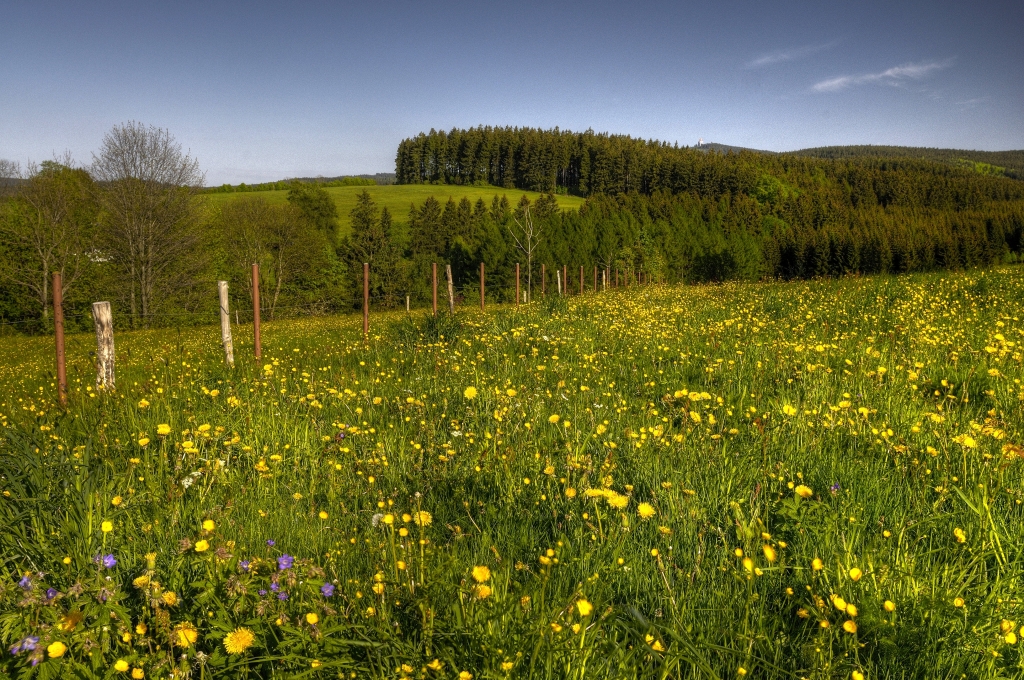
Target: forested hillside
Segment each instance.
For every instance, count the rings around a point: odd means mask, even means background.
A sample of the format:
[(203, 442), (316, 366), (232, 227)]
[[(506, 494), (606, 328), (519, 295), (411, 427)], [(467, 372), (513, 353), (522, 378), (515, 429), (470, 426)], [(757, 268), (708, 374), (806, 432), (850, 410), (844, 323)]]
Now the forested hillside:
[(616, 135), (549, 130), (481, 127), (467, 130), (433, 131), (401, 142), (395, 166), (399, 183), (488, 184), (588, 196), (588, 201), (578, 213), (553, 215), (546, 226), (552, 263), (612, 263), (663, 274), (671, 280), (721, 280), (731, 278), (798, 277), (970, 267), (1020, 259), (1024, 226), (1024, 182), (951, 164), (910, 158), (833, 158), (749, 152), (723, 154)]
[(1024, 150), (1004, 151), (982, 151), (893, 146), (859, 145), (857, 146), (835, 146), (811, 148), (790, 152), (793, 155), (834, 159), (862, 158), (866, 157), (892, 159), (912, 159), (933, 161), (970, 169), (985, 174), (1001, 175), (1024, 181)]

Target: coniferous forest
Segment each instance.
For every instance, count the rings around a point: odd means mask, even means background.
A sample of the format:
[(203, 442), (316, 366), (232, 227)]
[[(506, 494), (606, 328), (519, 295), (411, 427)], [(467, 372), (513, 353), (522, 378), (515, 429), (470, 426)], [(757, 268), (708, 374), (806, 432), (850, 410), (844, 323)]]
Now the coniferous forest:
[(853, 153), (837, 158), (746, 152), (724, 154), (616, 135), (522, 128), (481, 128), (424, 133), (400, 143), (395, 166), (399, 183), (490, 184), (504, 187), (577, 194), (589, 199), (580, 211), (549, 216), (546, 260), (552, 263), (622, 265), (681, 281), (806, 277), (964, 268), (1017, 260), (1021, 255), (1024, 220), (1024, 183), (974, 165)]

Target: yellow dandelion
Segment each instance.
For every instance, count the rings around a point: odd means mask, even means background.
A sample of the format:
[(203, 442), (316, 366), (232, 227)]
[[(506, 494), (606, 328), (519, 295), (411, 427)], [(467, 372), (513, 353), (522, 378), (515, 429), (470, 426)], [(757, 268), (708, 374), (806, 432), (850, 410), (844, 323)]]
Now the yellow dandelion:
[(431, 524), (432, 520), (432, 516), (429, 512), (425, 511), (417, 511), (413, 516), (413, 520), (417, 525), (422, 526), (427, 526)]
[(805, 499), (811, 497), (813, 494), (813, 490), (809, 487), (805, 485), (801, 484), (801, 485), (796, 486), (794, 490), (795, 494)]
[(114, 669), (119, 672), (127, 672), (131, 666), (124, 660), (119, 658), (114, 665)]
[(248, 628), (240, 627), (227, 634), (224, 639), (223, 643), (228, 654), (240, 654), (244, 652), (254, 644), (255, 637), (252, 631)]
[(593, 607), (591, 603), (584, 599), (580, 599), (582, 600), (577, 601), (576, 606), (581, 616), (586, 617), (592, 613)]
[(475, 399), (478, 393), (477, 390), (474, 386), (468, 386), (464, 391), (464, 397), (467, 399)]
[(638, 505), (637, 512), (640, 517), (645, 520), (650, 518), (654, 516), (656, 512), (653, 506), (649, 503), (643, 502)]
[(319, 617), (316, 613), (310, 612), (305, 615), (305, 619), (309, 625), (316, 625), (319, 621)]
[(203, 530), (209, 532), (214, 531), (215, 527), (215, 521), (208, 519), (203, 521), (202, 526)]
[(210, 545), (208, 541), (204, 539), (200, 539), (202, 540), (197, 541), (193, 549), (197, 552), (203, 552), (209, 549)]
[(198, 637), (198, 631), (192, 623), (186, 621), (179, 624), (174, 629), (172, 633), (173, 644), (178, 647), (187, 648), (196, 642)]
[(479, 583), (483, 583), (489, 580), (491, 576), (491, 570), (486, 566), (475, 566), (472, 570), (472, 578)]

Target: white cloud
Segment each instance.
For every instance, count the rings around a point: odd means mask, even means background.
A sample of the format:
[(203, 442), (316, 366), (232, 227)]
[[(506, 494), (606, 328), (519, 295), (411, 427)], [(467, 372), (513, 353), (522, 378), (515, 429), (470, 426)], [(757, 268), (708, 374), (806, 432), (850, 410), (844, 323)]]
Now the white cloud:
[(905, 64), (890, 68), (884, 71), (877, 73), (841, 76), (821, 81), (813, 85), (811, 89), (818, 92), (833, 92), (842, 90), (852, 86), (876, 83), (897, 86), (909, 80), (915, 80), (923, 78), (933, 72), (947, 68), (952, 64), (952, 60), (945, 60)]
[(776, 51), (765, 54), (747, 63), (745, 67), (749, 69), (760, 68), (799, 59), (828, 48), (835, 46), (835, 42), (825, 44), (809, 45), (800, 47)]

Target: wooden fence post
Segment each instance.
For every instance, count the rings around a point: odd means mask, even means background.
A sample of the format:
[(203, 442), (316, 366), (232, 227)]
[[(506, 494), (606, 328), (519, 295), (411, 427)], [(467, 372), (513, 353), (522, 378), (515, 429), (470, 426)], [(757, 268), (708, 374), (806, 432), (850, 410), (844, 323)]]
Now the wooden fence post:
[(260, 305), (259, 276), (259, 266), (257, 262), (252, 265), (252, 282), (253, 304), (254, 338), (254, 355), (257, 360), (261, 359), (261, 328)]
[(563, 264), (562, 273), (563, 289), (566, 296), (570, 295), (569, 294), (569, 285), (568, 278), (567, 265)]
[(218, 286), (222, 340), (227, 362), (230, 366), (234, 366), (233, 347), (230, 322), (228, 291), (228, 281), (218, 281)]
[(520, 299), (520, 263), (516, 262), (516, 306), (518, 307)]
[(97, 388), (113, 390), (115, 386), (115, 363), (114, 340), (111, 309), (109, 301), (92, 303), (92, 311), (97, 341)]
[(584, 268), (581, 264), (579, 272), (579, 294), (582, 295), (584, 291)]
[(561, 272), (556, 269), (556, 274), (557, 288), (558, 296), (561, 297), (562, 295), (562, 283)]
[(454, 304), (454, 294), (452, 272), (450, 263), (446, 267), (446, 276), (449, 306), (450, 313), (454, 314), (455, 309)]
[(482, 261), (480, 264), (480, 308), (482, 312), (485, 310), (485, 266)]
[(436, 318), (437, 312), (437, 265), (436, 262), (432, 264), (432, 313)]
[(597, 266), (594, 266), (593, 275), (593, 291), (596, 293), (598, 289), (598, 270)]
[(58, 400), (62, 407), (67, 405), (67, 382), (65, 356), (64, 323), (62, 300), (62, 277), (60, 271), (54, 271), (52, 279), (52, 286), (55, 332), (56, 367), (58, 394)]
[(602, 291), (605, 292), (607, 291), (607, 282), (608, 278), (607, 274), (608, 272), (607, 268), (602, 271)]
[(542, 263), (541, 268), (541, 274), (542, 282), (541, 280), (542, 288), (542, 296), (546, 294), (546, 269), (545, 264)]
[(369, 263), (363, 263), (363, 330), (364, 340), (368, 338), (369, 324)]

